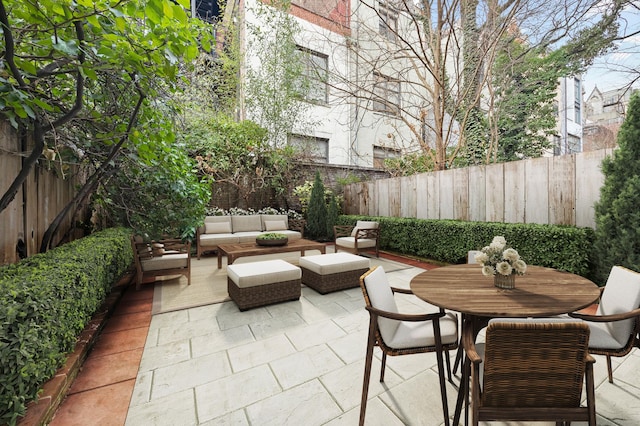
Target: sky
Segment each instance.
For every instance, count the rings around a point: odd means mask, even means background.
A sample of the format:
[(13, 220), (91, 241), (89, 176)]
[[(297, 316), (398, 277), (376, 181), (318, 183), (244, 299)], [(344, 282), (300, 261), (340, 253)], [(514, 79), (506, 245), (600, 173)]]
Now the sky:
[(617, 43), (616, 50), (596, 60), (583, 76), (583, 85), (585, 97), (589, 96), (596, 85), (600, 91), (611, 90), (626, 86), (633, 78), (639, 79), (634, 86), (640, 88), (640, 8), (639, 4), (636, 8), (628, 7), (622, 15), (620, 26), (619, 35), (633, 35), (627, 39)]

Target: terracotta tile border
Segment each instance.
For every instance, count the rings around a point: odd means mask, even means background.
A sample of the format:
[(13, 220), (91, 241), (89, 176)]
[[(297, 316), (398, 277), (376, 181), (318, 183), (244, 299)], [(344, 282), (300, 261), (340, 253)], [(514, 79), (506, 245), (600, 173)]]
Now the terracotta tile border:
[(68, 355), (65, 363), (50, 380), (45, 383), (38, 399), (28, 404), (25, 416), (19, 420), (18, 425), (23, 426), (39, 426), (48, 424), (53, 417), (66, 395), (87, 356), (122, 296), (134, 277), (133, 273), (129, 272), (122, 277), (114, 286), (106, 300), (87, 325), (78, 338), (74, 351)]

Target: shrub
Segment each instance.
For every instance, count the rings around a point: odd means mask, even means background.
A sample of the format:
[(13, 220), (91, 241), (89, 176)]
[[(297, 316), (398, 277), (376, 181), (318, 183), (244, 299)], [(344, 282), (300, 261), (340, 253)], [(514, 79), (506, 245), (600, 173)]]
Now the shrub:
[(593, 229), (558, 225), (482, 222), (470, 222), (451, 220), (433, 220), (386, 217), (349, 216), (343, 215), (338, 218), (338, 225), (355, 225), (357, 220), (371, 220), (380, 222), (381, 227), (380, 240), (380, 249), (426, 258), (440, 262), (451, 263), (465, 263), (468, 250), (478, 250), (490, 243), (494, 236), (501, 235), (505, 237), (512, 247), (516, 249), (527, 264), (545, 266), (592, 278), (592, 266), (587, 248), (592, 246), (594, 238)]
[(0, 365), (2, 380), (0, 387), (0, 424), (15, 424), (19, 416), (24, 415), (26, 403), (35, 398), (41, 386), (52, 377), (65, 360), (67, 353), (73, 350), (78, 336), (109, 294), (113, 283), (127, 271), (133, 259), (129, 237), (132, 231), (121, 228), (102, 231), (56, 248), (46, 253), (34, 255), (18, 263), (0, 268)]
[(325, 191), (324, 185), (321, 179), (320, 174), (317, 170), (309, 201), (307, 213), (307, 226), (305, 234), (309, 236), (310, 238), (320, 240), (327, 240), (327, 208), (324, 195)]
[(606, 280), (613, 265), (620, 265), (636, 271), (640, 271), (640, 216), (637, 211), (640, 200), (640, 94), (634, 93), (631, 98), (626, 118), (619, 131), (617, 142), (619, 146), (612, 156), (604, 159), (602, 163), (602, 169), (604, 176), (604, 183), (600, 191), (600, 200), (595, 204), (596, 236), (594, 247), (594, 256), (597, 260), (596, 269), (596, 279), (602, 283)]

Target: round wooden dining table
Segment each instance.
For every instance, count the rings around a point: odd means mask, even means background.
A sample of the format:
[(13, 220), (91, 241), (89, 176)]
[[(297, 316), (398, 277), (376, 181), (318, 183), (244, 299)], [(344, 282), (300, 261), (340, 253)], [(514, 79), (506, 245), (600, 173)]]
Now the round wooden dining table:
[[(540, 266), (528, 266), (525, 274), (516, 276), (515, 289), (504, 289), (493, 286), (493, 278), (482, 275), (481, 266), (477, 264), (464, 264), (436, 268), (419, 274), (411, 280), (410, 287), (413, 293), (421, 299), (435, 306), (462, 313), (464, 320), (463, 327), (473, 327), (476, 334), (491, 318), (547, 317), (576, 311), (584, 308), (596, 302), (600, 295), (599, 287), (591, 281), (578, 275)], [(453, 424), (458, 424), (462, 406), (462, 400), (466, 394), (469, 374), (469, 365), (466, 359), (463, 364), (461, 381)]]
[(464, 264), (436, 268), (417, 275), (411, 281), (410, 286), (413, 293), (420, 298), (436, 306), (470, 315), (490, 318), (503, 317), (546, 317), (580, 310), (594, 303), (600, 295), (599, 287), (591, 281), (578, 275), (540, 266), (528, 266), (526, 274), (516, 276), (514, 289), (504, 289), (493, 286), (493, 278), (482, 275), (481, 266), (477, 264)]

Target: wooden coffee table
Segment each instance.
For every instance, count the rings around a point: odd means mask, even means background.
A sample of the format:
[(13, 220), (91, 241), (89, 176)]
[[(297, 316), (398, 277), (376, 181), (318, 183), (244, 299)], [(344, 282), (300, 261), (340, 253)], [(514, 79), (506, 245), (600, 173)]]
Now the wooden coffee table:
[(227, 264), (230, 265), (236, 260), (241, 257), (255, 256), (280, 253), (295, 252), (299, 251), (303, 257), (306, 250), (319, 250), (322, 254), (326, 254), (326, 247), (324, 243), (317, 242), (304, 239), (299, 239), (290, 242), (283, 246), (260, 246), (253, 242), (244, 243), (224, 244), (218, 246), (217, 251), (218, 269), (222, 269), (222, 257), (227, 255)]

